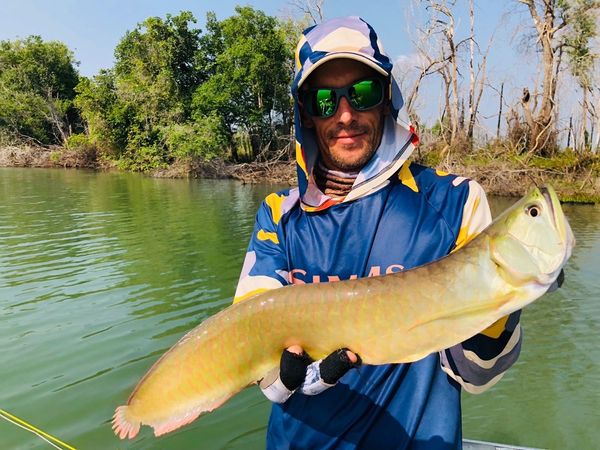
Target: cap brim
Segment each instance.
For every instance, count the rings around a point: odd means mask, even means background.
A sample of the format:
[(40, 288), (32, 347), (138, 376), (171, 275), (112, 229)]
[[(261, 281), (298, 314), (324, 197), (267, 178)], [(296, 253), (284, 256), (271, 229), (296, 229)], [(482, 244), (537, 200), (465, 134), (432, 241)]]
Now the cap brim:
[(302, 76), (298, 83), (298, 90), (315, 69), (334, 59), (351, 59), (362, 63), (370, 67), (379, 73), (387, 77), (389, 74), (376, 60), (366, 55), (352, 52), (332, 52), (316, 62), (307, 70), (302, 72)]

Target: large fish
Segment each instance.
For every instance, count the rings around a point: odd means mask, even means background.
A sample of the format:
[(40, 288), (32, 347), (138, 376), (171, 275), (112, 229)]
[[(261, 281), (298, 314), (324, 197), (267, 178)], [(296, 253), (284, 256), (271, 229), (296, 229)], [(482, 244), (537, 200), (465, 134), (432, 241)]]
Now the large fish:
[(136, 437), (141, 424), (151, 425), (157, 437), (189, 423), (201, 414), (215, 409), (241, 390), (277, 368), (282, 350), (294, 344), (300, 345), (314, 358), (321, 358), (338, 348), (347, 347), (359, 354), (365, 364), (405, 363), (415, 361), (464, 341), (508, 314), (525, 306), (541, 296), (555, 283), (573, 248), (575, 240), (556, 195), (550, 186), (532, 191), (500, 216), (485, 230), (463, 248), (433, 263), (400, 273), (333, 283), (290, 286), (266, 292), (231, 306), (205, 321), (188, 333), (156, 362), (135, 388), (126, 405), (117, 408), (113, 420), (113, 430), (121, 438)]

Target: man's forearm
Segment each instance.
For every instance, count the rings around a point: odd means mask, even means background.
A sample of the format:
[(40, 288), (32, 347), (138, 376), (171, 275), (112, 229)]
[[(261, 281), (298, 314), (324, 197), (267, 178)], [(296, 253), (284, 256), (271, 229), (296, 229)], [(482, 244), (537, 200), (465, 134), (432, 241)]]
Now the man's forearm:
[(442, 368), (448, 375), (459, 383), (468, 393), (481, 393), (493, 386), (514, 363), (518, 358), (521, 349), (522, 335), (520, 324), (520, 310), (513, 313), (479, 334), (460, 344), (440, 352)]

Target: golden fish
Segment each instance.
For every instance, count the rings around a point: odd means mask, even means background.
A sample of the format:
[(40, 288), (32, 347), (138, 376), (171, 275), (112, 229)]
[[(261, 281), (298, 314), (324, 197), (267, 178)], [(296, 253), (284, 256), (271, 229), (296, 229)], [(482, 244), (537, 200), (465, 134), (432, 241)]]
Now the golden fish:
[(553, 188), (546, 187), (533, 190), (501, 215), (485, 230), (463, 248), (435, 262), (403, 272), (375, 277), (321, 284), (290, 286), (265, 292), (227, 308), (205, 321), (188, 333), (156, 362), (135, 388), (126, 405), (117, 408), (113, 420), (113, 430), (120, 438), (134, 438), (142, 424), (153, 426), (156, 437), (194, 421), (202, 413), (214, 410), (238, 392), (278, 367), (282, 349), (299, 344), (316, 360), (339, 348), (346, 347), (359, 354), (365, 364), (408, 363), (463, 342), (508, 314), (522, 308), (544, 294), (555, 281), (570, 256), (575, 240)]

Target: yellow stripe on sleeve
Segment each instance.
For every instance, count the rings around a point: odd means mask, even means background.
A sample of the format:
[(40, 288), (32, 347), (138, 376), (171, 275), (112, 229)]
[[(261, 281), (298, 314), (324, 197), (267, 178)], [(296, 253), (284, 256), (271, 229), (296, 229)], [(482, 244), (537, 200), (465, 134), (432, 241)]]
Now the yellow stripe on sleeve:
[(480, 333), (486, 336), (494, 339), (498, 339), (506, 328), (505, 329), (509, 316), (509, 314), (497, 321), (489, 327)]
[(274, 224), (277, 225), (281, 219), (282, 213), (282, 206), (283, 202), (286, 198), (285, 194), (279, 195), (272, 193), (265, 199), (266, 204), (268, 205), (271, 210), (271, 213)]
[(257, 235), (257, 239), (261, 240), (259, 241), (264, 241), (269, 240), (278, 245), (279, 243), (278, 237), (276, 233), (274, 232), (267, 232), (262, 229), (258, 231)]
[[(461, 226), (456, 242), (455, 247), (452, 251), (453, 252), (463, 247), (475, 237), (482, 230), (471, 230), (469, 224), (465, 226)], [(479, 204), (479, 198), (476, 198), (474, 204), (473, 211), (477, 211)], [(463, 218), (463, 223), (465, 222)]]

